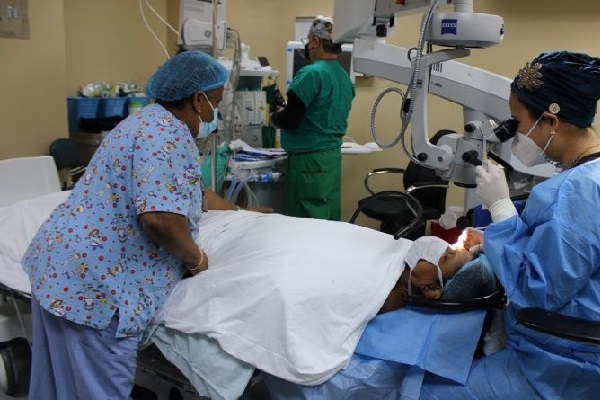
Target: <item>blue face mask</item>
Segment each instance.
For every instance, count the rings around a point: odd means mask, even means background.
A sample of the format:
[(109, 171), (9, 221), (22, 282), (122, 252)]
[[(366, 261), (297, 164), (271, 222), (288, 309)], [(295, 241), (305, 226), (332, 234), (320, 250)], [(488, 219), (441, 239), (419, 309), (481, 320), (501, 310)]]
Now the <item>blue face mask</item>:
[(211, 133), (217, 129), (218, 125), (218, 108), (214, 108), (211, 103), (206, 94), (203, 93), (208, 103), (213, 111), (213, 117), (212, 121), (208, 122), (203, 122), (201, 118), (199, 112), (199, 118), (200, 122), (199, 126), (199, 130), (197, 138), (204, 138), (208, 137)]

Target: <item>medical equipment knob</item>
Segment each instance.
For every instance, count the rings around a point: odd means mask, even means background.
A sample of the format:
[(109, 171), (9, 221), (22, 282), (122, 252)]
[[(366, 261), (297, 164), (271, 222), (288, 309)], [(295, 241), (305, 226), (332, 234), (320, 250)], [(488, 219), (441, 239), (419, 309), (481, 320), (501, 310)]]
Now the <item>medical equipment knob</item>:
[(469, 123), (467, 124), (466, 124), (464, 128), (465, 132), (470, 133), (472, 133), (476, 129), (474, 125), (475, 124)]
[(475, 150), (471, 150), (462, 154), (462, 160), (466, 162), (475, 166), (482, 165), (482, 161), (478, 159), (478, 152)]

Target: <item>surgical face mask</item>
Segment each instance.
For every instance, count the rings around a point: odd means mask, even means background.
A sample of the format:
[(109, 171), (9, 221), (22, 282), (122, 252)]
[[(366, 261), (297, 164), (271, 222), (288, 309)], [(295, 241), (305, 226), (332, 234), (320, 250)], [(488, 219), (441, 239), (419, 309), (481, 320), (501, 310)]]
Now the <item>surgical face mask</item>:
[(538, 165), (547, 163), (548, 161), (545, 155), (545, 151), (553, 138), (552, 134), (542, 150), (529, 136), (536, 126), (542, 117), (540, 117), (525, 135), (521, 132), (517, 132), (511, 147), (511, 151), (519, 160), (523, 164), (528, 167), (532, 167)]
[(304, 47), (304, 54), (303, 54), (305, 59), (308, 60), (310, 60), (310, 56), (309, 52), (308, 43), (306, 43)]
[(199, 139), (208, 137), (208, 135), (218, 128), (218, 108), (213, 107), (212, 104), (205, 93), (203, 93), (208, 103), (213, 111), (213, 117), (212, 121), (208, 122), (203, 122), (199, 111), (198, 113), (200, 122), (199, 127), (198, 137)]
[[(449, 246), (447, 242), (437, 237), (429, 236), (423, 236), (414, 241), (406, 256), (405, 261), (409, 267), (412, 278), (412, 272), (420, 260), (428, 261), (436, 266), (438, 271), (438, 277), (441, 289), (443, 286), (442, 272), (438, 265), (440, 259), (446, 251)], [(411, 294), (411, 279), (409, 279), (408, 290), (409, 297)]]
[(310, 57), (309, 50), (310, 52), (309, 46), (310, 42), (314, 39), (312, 38), (305, 38), (307, 39), (303, 39), (304, 45), (304, 51), (303, 55), (306, 60), (310, 61)]

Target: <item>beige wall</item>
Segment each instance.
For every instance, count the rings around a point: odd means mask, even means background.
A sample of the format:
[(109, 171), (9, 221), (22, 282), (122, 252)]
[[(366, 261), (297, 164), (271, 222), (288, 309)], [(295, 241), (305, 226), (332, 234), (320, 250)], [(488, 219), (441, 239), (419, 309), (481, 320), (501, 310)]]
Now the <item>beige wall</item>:
[[(0, 39), (0, 159), (24, 156), (47, 154), (49, 145), (53, 139), (68, 136), (66, 105), (66, 96), (75, 94), (80, 84), (96, 80), (115, 82), (129, 80), (144, 84), (148, 77), (166, 58), (160, 47), (146, 28), (141, 18), (137, 0), (29, 0), (31, 40)], [(162, 41), (166, 40), (166, 27), (147, 11), (149, 23)], [(150, 2), (160, 15), (165, 15), (167, 0), (151, 0)]]
[[(567, 2), (550, 2), (543, 0), (475, 0), (475, 11), (502, 15), (506, 25), (506, 34), (503, 44), (487, 50), (473, 50), (471, 57), (461, 61), (512, 78), (524, 63), (543, 51), (555, 49), (567, 49), (587, 52), (600, 57), (600, 46), (595, 38), (600, 37), (600, 3), (596, 0), (582, 0)], [(280, 1), (276, 0), (227, 0), (228, 24), (240, 31), (243, 41), (251, 45), (251, 55), (266, 55), (274, 68), (285, 71), (285, 45), (294, 35), (293, 25), (295, 16), (331, 14), (333, 10), (333, 0)], [(373, 155), (345, 156), (343, 174), (343, 218), (348, 219), (355, 208), (358, 200), (368, 194), (363, 186), (364, 174), (373, 168), (387, 166), (405, 166), (408, 160), (397, 147)], [(369, 131), (370, 110), (376, 97), (383, 88), (389, 86), (389, 82), (369, 77), (357, 78), (357, 94), (350, 117), (348, 135), (361, 143), (372, 141)], [(457, 106), (433, 97), (429, 101), (430, 110), (429, 127), (431, 134), (439, 129), (446, 128), (462, 131), (462, 110)], [(387, 42), (405, 47), (413, 47), (417, 44), (420, 16), (407, 16), (399, 19)], [(377, 119), (378, 130), (384, 141), (390, 141), (399, 129), (397, 98), (390, 96), (384, 103)], [(462, 205), (463, 190), (453, 186), (447, 203)], [(279, 77), (279, 82), (283, 87), (286, 77)], [(391, 182), (384, 182), (388, 189)], [(367, 225), (366, 220), (358, 220)]]
[(22, 156), (46, 154), (50, 138), (64, 136), (66, 131), (65, 83), (66, 79), (63, 4), (63, 0), (30, 0), (28, 5), (30, 14), (30, 40), (8, 39), (0, 38), (0, 159)]
[[(81, 83), (97, 80), (117, 81), (132, 80), (143, 83), (164, 59), (162, 51), (143, 24), (136, 0), (28, 0), (31, 16), (31, 40), (0, 39), (0, 140), (0, 159), (28, 155), (46, 154), (48, 145), (53, 138), (67, 136), (65, 96), (73, 94)], [(600, 3), (596, 0), (582, 0), (567, 2), (549, 2), (545, 0), (475, 0), (475, 11), (498, 14), (504, 17), (507, 29), (504, 44), (487, 50), (476, 50), (463, 62), (511, 77), (528, 60), (544, 50), (567, 48), (600, 55), (596, 38), (600, 36)], [(251, 45), (251, 56), (263, 55), (269, 59), (274, 69), (284, 72), (286, 42), (294, 36), (294, 17), (333, 13), (333, 0), (227, 0), (227, 18), (229, 26), (239, 31), (244, 42)], [(398, 147), (371, 155), (344, 157), (343, 215), (347, 220), (358, 199), (366, 194), (362, 182), (365, 173), (374, 167), (389, 166), (405, 166), (406, 160)], [(369, 113), (375, 97), (389, 83), (375, 78), (364, 77), (357, 80), (357, 94), (350, 117), (348, 135), (362, 143), (372, 140), (369, 131)], [(462, 130), (461, 108), (432, 97), (430, 101), (430, 131), (445, 128)], [(415, 46), (417, 39), (418, 15), (400, 18), (387, 42), (407, 47)], [(384, 104), (377, 120), (378, 127), (384, 139), (390, 139), (399, 128), (397, 99), (390, 97)], [(149, 0), (159, 13), (175, 24), (178, 19), (179, 0)], [(174, 36), (148, 11), (148, 20), (171, 52), (175, 46)], [(449, 204), (461, 204), (463, 192), (453, 188)], [(283, 87), (285, 79), (282, 75), (278, 81)]]
[[(65, 30), (67, 85), (67, 93), (74, 96), (81, 84), (97, 81), (115, 82), (130, 81), (143, 85), (159, 65), (166, 61), (167, 57), (144, 23), (139, 9), (138, 0), (65, 0)], [(144, 7), (144, 11), (149, 24), (169, 51), (174, 51), (173, 45), (166, 43), (166, 26), (160, 22), (148, 8)], [(150, 0), (149, 2), (161, 16), (166, 17), (166, 0)]]

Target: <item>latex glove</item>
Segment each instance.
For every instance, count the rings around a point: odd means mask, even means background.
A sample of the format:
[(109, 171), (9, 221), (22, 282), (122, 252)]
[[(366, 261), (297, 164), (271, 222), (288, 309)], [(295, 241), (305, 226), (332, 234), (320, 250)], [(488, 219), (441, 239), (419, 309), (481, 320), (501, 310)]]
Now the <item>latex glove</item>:
[(475, 254), (483, 252), (483, 246), (482, 248), (483, 238), (483, 231), (472, 227), (468, 227), (463, 230), (454, 247), (460, 249), (465, 249)]
[(473, 254), (478, 254), (483, 253), (483, 244), (477, 244), (469, 248), (469, 252), (470, 252)]
[(517, 215), (517, 211), (513, 203), (510, 199), (501, 199), (496, 202), (489, 208), (491, 215), (492, 221), (496, 223), (500, 222), (513, 216)]
[(482, 204), (487, 207), (490, 211), (493, 222), (499, 222), (518, 214), (516, 209), (510, 198), (508, 186), (504, 173), (504, 169), (499, 165), (494, 163), (489, 162), (484, 166), (478, 166), (475, 168), (477, 188), (476, 193), (482, 201)]
[(493, 204), (499, 200), (509, 198), (509, 191), (503, 168), (497, 164), (492, 162), (488, 162), (483, 166), (476, 166), (475, 170), (477, 187), (476, 189), (476, 193), (481, 200), (483, 205), (489, 209)]
[(482, 230), (470, 227), (465, 228), (466, 236), (464, 242), (464, 248), (468, 249), (471, 253), (476, 254), (483, 252), (483, 232)]

